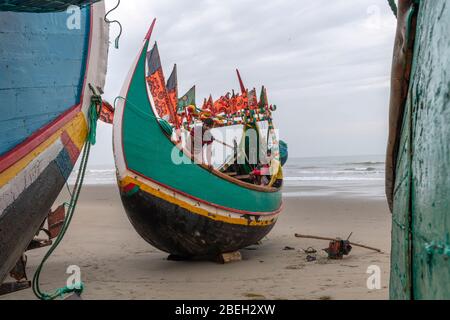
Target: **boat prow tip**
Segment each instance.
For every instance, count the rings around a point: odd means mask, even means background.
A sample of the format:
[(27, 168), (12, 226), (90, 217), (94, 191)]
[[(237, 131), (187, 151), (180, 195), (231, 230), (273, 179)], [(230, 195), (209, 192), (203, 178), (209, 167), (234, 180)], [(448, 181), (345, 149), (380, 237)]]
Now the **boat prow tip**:
[(149, 40), (152, 34), (154, 27), (156, 23), (156, 18), (154, 18), (148, 31), (144, 39), (145, 40)]

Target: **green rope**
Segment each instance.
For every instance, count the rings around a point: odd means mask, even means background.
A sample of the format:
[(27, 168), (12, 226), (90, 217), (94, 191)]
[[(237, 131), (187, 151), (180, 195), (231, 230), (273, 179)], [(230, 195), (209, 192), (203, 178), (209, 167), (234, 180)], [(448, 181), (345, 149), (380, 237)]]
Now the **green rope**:
[(107, 17), (110, 13), (118, 8), (120, 4), (120, 0), (118, 0), (118, 1), (115, 7), (108, 11), (104, 17), (104, 21), (109, 24), (116, 23), (119, 25), (120, 30), (118, 35), (115, 40), (115, 48), (118, 49), (119, 47), (119, 40), (121, 36), (123, 28), (122, 27), (121, 23), (117, 20), (109, 20)]
[(397, 5), (396, 4), (395, 0), (388, 0), (388, 3), (395, 17), (397, 17), (398, 13)]
[(101, 96), (97, 95), (93, 95), (91, 99), (91, 105), (89, 111), (90, 131), (89, 129), (88, 140), (92, 146), (96, 144), (96, 130), (99, 113), (97, 110), (97, 106), (101, 106), (102, 102)]
[(82, 155), (80, 165), (72, 195), (69, 203), (64, 203), (68, 207), (68, 211), (64, 220), (62, 228), (55, 241), (43, 258), (36, 271), (33, 277), (32, 286), (33, 291), (37, 298), (44, 300), (53, 300), (73, 292), (81, 295), (84, 289), (84, 283), (78, 283), (72, 286), (66, 286), (58, 289), (53, 293), (49, 294), (41, 291), (40, 286), (40, 274), (45, 263), (59, 245), (65, 235), (72, 220), (76, 207), (83, 184), (90, 152), (91, 144), (95, 143), (96, 123), (94, 120), (98, 119), (97, 108), (99, 102), (101, 105), (101, 99), (98, 95), (94, 94), (91, 99), (91, 104), (89, 112), (89, 123), (90, 125), (88, 134)]

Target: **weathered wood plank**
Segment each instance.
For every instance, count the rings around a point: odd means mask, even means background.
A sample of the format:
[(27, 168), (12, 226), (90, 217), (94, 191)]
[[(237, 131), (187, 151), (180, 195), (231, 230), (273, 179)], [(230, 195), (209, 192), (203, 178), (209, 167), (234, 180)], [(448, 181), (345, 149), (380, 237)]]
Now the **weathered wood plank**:
[(411, 133), (410, 121), (411, 115), (410, 104), (405, 108), (401, 139), (396, 171), (396, 182), (394, 192), (394, 206), (393, 211), (391, 261), (390, 294), (391, 299), (399, 300), (400, 299), (411, 299), (411, 279), (410, 275), (411, 265), (410, 257), (409, 253), (410, 249), (410, 232), (409, 228), (410, 212), (410, 139), (410, 131)]
[(450, 114), (450, 6), (443, 0), (435, 1), (421, 1), (419, 12), (414, 61), (414, 70), (406, 107), (398, 158), (395, 190), (392, 235), (391, 282), (390, 287), (391, 299), (450, 299)]
[(412, 248), (413, 270), (413, 293), (415, 299), (450, 299), (450, 252), (444, 251), (450, 248), (450, 38), (449, 34), (450, 26), (450, 7), (448, 1), (442, 0), (421, 2), (416, 65), (416, 74), (413, 85), (413, 96), (411, 101), (413, 106), (413, 149), (412, 174), (413, 178), (412, 193)]

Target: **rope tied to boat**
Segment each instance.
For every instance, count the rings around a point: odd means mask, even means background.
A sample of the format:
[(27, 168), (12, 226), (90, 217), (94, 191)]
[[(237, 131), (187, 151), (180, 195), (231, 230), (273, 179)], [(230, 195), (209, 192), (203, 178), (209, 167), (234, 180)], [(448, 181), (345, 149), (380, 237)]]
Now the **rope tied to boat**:
[(120, 4), (120, 0), (118, 0), (116, 6), (111, 9), (105, 14), (104, 19), (105, 22), (110, 25), (114, 23), (118, 24), (119, 26), (119, 33), (115, 40), (115, 48), (118, 49), (119, 49), (119, 42), (122, 32), (123, 29), (121, 23), (117, 20), (109, 20), (107, 17), (110, 13), (118, 8)]
[(32, 286), (33, 291), (37, 298), (44, 300), (53, 300), (70, 293), (74, 293), (81, 295), (84, 289), (84, 285), (82, 282), (78, 282), (72, 285), (68, 285), (58, 289), (53, 293), (50, 294), (42, 291), (40, 287), (40, 274), (45, 263), (60, 244), (66, 233), (72, 220), (83, 184), (90, 152), (91, 145), (95, 144), (96, 138), (96, 126), (100, 108), (102, 103), (101, 97), (93, 87), (89, 83), (89, 86), (93, 93), (91, 97), (91, 102), (88, 114), (89, 130), (86, 139), (75, 184), (69, 202), (65, 203), (68, 209), (61, 230), (53, 244), (43, 258), (36, 271), (33, 277)]
[(156, 116), (149, 113), (143, 112), (139, 110), (138, 106), (133, 103), (133, 102), (126, 98), (121, 96), (117, 96), (114, 101), (114, 109), (116, 109), (116, 104), (118, 99), (121, 99), (125, 101), (130, 104), (131, 108), (129, 109), (131, 110), (138, 114), (142, 117), (146, 117), (148, 118), (155, 119), (159, 124), (161, 128), (164, 132), (170, 136), (173, 132), (173, 126), (166, 120), (162, 118)]
[(102, 99), (100, 95), (95, 93), (94, 93), (91, 98), (91, 105), (89, 111), (89, 119), (90, 123), (89, 125), (90, 131), (89, 129), (88, 139), (91, 145), (95, 145), (96, 143), (96, 132), (97, 124), (101, 109), (102, 103)]

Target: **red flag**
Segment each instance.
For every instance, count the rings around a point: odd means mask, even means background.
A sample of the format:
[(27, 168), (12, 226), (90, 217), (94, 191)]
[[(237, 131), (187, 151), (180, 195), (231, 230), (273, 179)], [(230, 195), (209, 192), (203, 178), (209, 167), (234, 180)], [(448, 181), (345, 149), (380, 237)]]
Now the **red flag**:
[(235, 105), (234, 107), (236, 112), (244, 109), (248, 108), (248, 99), (247, 92), (244, 92), (244, 94), (240, 95), (235, 98)]
[(230, 113), (230, 102), (229, 93), (226, 95), (221, 97), (216, 101), (214, 103), (214, 110), (216, 114), (220, 113), (224, 113), (226, 114)]
[(106, 123), (111, 124), (113, 123), (114, 115), (114, 108), (108, 102), (104, 101), (103, 100), (102, 104), (99, 117), (100, 120)]
[(238, 69), (236, 69), (237, 74), (241, 90), (242, 95), (243, 94), (247, 91), (242, 80), (240, 73)]
[(158, 49), (156, 42), (153, 48), (149, 53), (147, 57), (148, 63), (148, 73), (147, 80), (149, 84), (151, 93), (159, 116), (162, 118), (168, 118), (169, 122), (176, 123), (175, 119), (168, 94), (166, 86)]
[(215, 113), (213, 100), (211, 94), (208, 100), (205, 99), (202, 108), (203, 111), (208, 111), (212, 114), (214, 115)]

